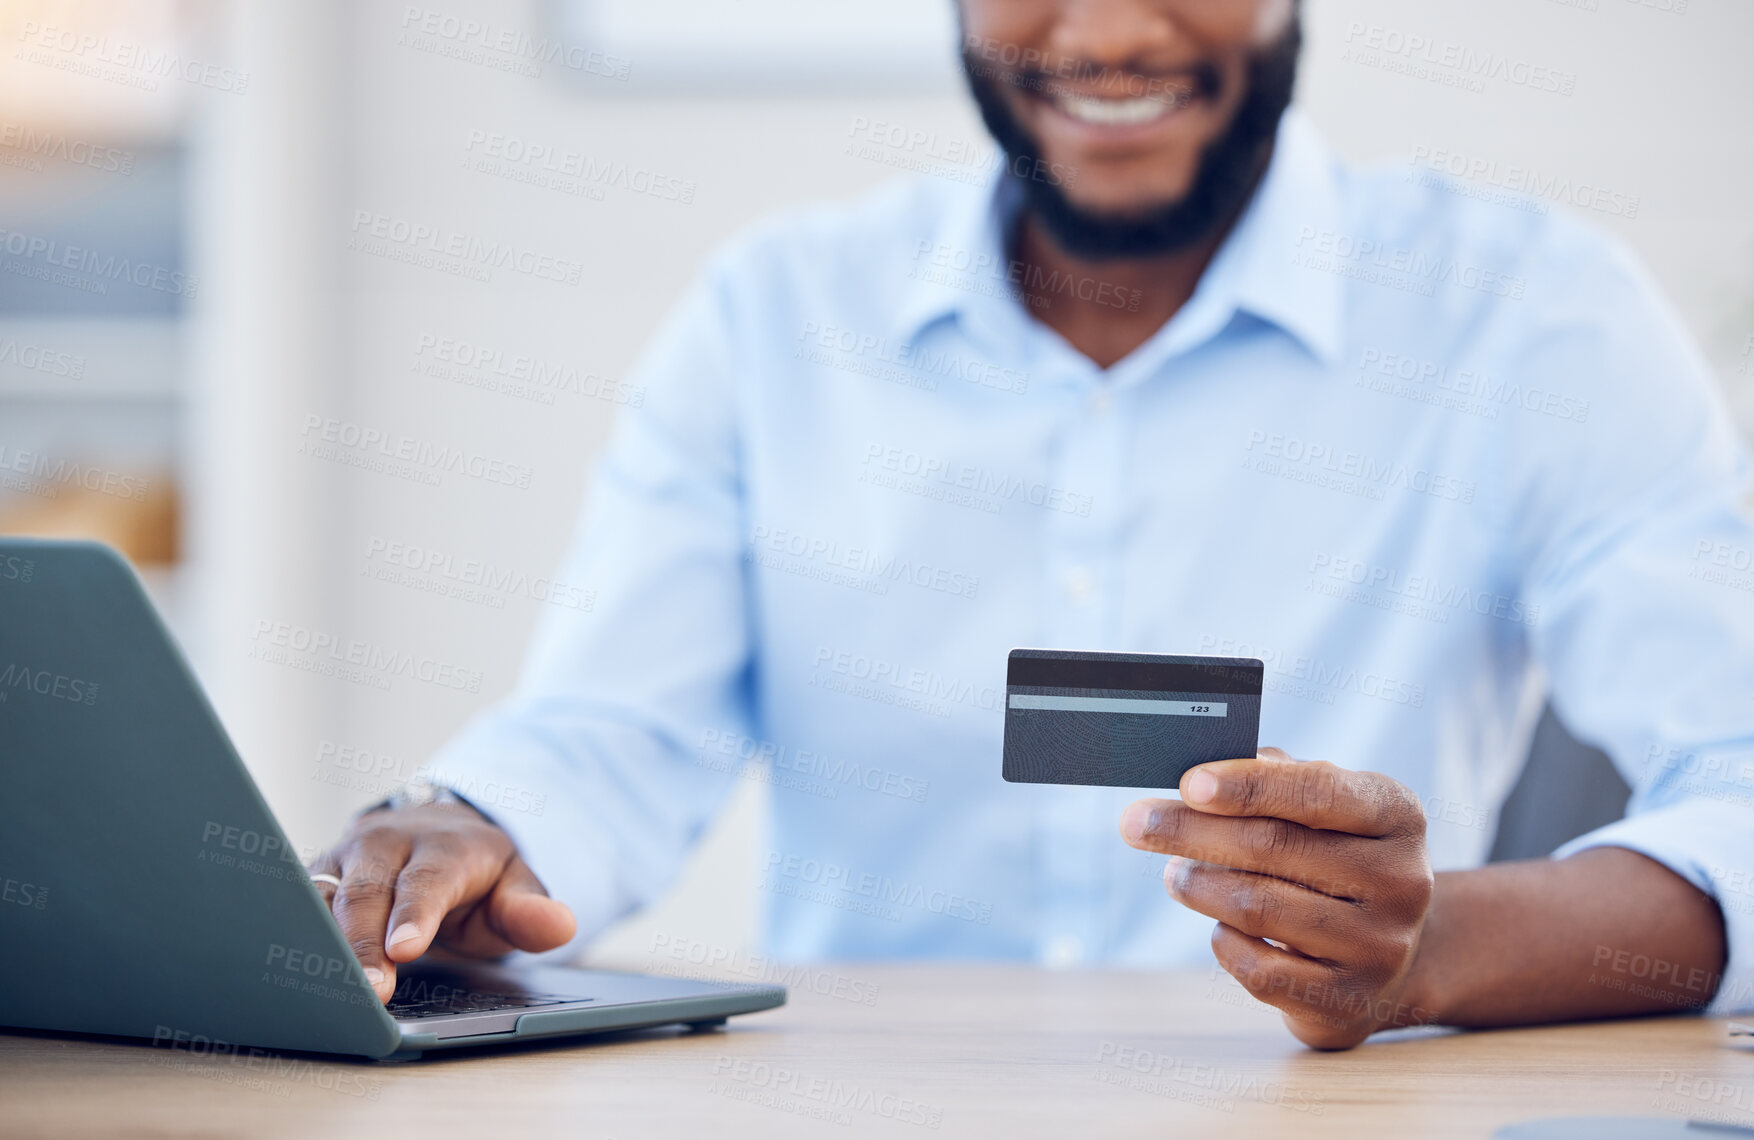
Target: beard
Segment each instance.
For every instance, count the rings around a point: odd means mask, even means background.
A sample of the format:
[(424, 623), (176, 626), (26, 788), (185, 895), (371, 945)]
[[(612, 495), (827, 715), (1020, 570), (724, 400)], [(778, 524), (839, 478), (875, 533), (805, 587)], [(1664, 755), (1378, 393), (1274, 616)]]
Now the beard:
[[(1101, 213), (1073, 203), (1059, 183), (1019, 172), (1048, 170), (1039, 144), (1005, 102), (1003, 86), (1015, 86), (1027, 92), (1052, 91), (1053, 78), (1041, 72), (1022, 71), (994, 74), (967, 50), (962, 53), (963, 70), (987, 128), (1007, 155), (1005, 178), (1021, 183), (1025, 208), (1067, 254), (1092, 261), (1150, 257), (1185, 250), (1216, 234), (1239, 213), (1265, 167), (1282, 114), (1291, 101), (1301, 41), (1301, 23), (1295, 15), (1284, 33), (1250, 57), (1246, 69), (1246, 86), (1233, 117), (1221, 134), (1202, 150), (1192, 184), (1182, 197), (1138, 213)], [(1196, 96), (1210, 98), (1217, 94), (1222, 81), (1216, 69), (1201, 66), (1195, 73)]]

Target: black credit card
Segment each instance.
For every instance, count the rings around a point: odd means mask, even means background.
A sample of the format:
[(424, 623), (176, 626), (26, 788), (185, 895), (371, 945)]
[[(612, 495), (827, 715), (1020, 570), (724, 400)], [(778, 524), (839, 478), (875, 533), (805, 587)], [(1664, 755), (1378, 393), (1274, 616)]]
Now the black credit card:
[(1031, 649), (1013, 649), (1008, 660), (1002, 773), (1006, 781), (1174, 789), (1188, 769), (1215, 760), (1254, 757), (1257, 750), (1264, 667), (1260, 659)]

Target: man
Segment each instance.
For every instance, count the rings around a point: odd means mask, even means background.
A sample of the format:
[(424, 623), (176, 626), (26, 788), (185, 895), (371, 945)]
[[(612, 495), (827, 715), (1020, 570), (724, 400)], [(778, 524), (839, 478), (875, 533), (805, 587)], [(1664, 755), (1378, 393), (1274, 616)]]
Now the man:
[[(1702, 363), (1637, 267), (1611, 243), (1573, 223), (1334, 163), (1289, 102), (1300, 35), (1292, 0), (962, 0), (966, 70), (1006, 169), (983, 191), (931, 178), (757, 230), (714, 261), (658, 336), (638, 372), (646, 403), (626, 414), (598, 472), (565, 577), (597, 590), (596, 610), (547, 618), (514, 694), (442, 751), (434, 766), (470, 803), (415, 794), (364, 815), (317, 867), (342, 877), (333, 908), (381, 992), (430, 944), (478, 955), (569, 946), (661, 892), (739, 773), (772, 780), (773, 830), (763, 864), (769, 951), (781, 957), (1013, 958), (1053, 964), (1194, 965), (1210, 953), (1310, 1045), (1340, 1049), (1402, 1024), (1501, 1025), (1749, 1003), (1750, 752), (1754, 731), (1754, 604), (1710, 571), (1718, 553), (1754, 550), (1744, 455)], [(1005, 652), (1015, 645), (1258, 656), (1267, 662), (1262, 755), (1196, 768), (1173, 799), (1131, 803), (1112, 789), (1005, 785), (998, 776)], [(1494, 819), (1547, 696), (1574, 731), (1605, 748), (1637, 787), (1627, 818), (1540, 860), (1482, 867)], [(1128, 847), (1174, 856), (1159, 881)]]

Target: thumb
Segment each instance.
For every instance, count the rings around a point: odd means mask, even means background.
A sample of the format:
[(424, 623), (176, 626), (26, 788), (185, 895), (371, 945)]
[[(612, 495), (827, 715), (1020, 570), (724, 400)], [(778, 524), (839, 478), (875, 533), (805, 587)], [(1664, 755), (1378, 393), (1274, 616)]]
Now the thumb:
[(569, 908), (563, 903), (550, 897), (542, 884), (521, 858), (514, 855), (486, 900), (486, 923), (503, 940), (520, 950), (538, 952), (554, 949), (570, 941), (577, 931), (577, 922)]

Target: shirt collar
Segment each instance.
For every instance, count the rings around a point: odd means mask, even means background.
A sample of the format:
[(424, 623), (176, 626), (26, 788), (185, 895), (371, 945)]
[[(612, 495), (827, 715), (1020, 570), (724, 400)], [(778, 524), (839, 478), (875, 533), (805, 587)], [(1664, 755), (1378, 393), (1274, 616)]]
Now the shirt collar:
[[(1017, 304), (1003, 297), (989, 298), (955, 285), (951, 281), (996, 283), (1004, 281), (1006, 258), (1004, 232), (1021, 203), (1021, 189), (1000, 168), (979, 188), (952, 196), (948, 208), (940, 212), (930, 236), (914, 250), (914, 283), (902, 299), (895, 316), (893, 331), (900, 340), (911, 341), (930, 324), (948, 317), (966, 317), (976, 303)], [(980, 270), (968, 273), (959, 267), (978, 264)], [(939, 258), (948, 263), (948, 269), (938, 264)]]
[[(1306, 116), (1294, 106), (1282, 116), (1270, 165), (1253, 198), (1203, 276), (1195, 295), (1178, 315), (1194, 317), (1191, 308), (1222, 319), (1197, 321), (1215, 334), (1235, 312), (1246, 312), (1285, 330), (1325, 363), (1334, 363), (1343, 351), (1343, 297), (1341, 280), (1328, 273), (1286, 271), (1302, 235), (1338, 229), (1339, 200), (1334, 159)], [(979, 191), (955, 197), (915, 260), (920, 272), (898, 308), (893, 329), (899, 340), (912, 340), (931, 323), (947, 317), (980, 319), (982, 309), (1009, 309), (986, 314), (994, 324), (1022, 317), (1019, 302), (998, 289), (976, 291), (953, 286), (950, 275), (929, 272), (935, 250), (985, 266), (986, 281), (1003, 282), (1006, 258), (1004, 232), (1020, 203), (1020, 188), (999, 169)]]
[(1292, 257), (1311, 235), (1339, 230), (1341, 224), (1336, 161), (1306, 116), (1294, 106), (1283, 116), (1277, 135), (1274, 156), (1261, 185), (1201, 283), (1203, 288), (1209, 282), (1240, 311), (1248, 312), (1285, 330), (1325, 363), (1335, 363), (1344, 351), (1344, 284), (1336, 275), (1303, 269), (1291, 271)]

